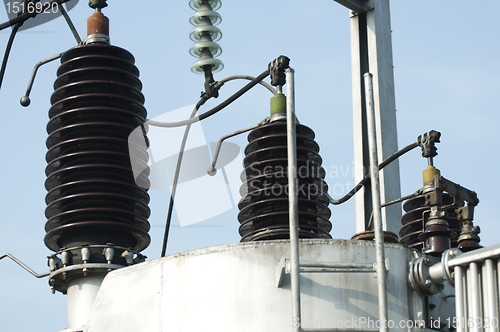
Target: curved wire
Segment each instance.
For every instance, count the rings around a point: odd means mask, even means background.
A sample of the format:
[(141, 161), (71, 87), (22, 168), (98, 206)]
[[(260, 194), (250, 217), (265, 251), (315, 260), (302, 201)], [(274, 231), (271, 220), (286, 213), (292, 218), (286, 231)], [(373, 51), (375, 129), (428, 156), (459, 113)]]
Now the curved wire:
[(21, 23), (17, 23), (12, 30), (11, 34), (8, 41), (4, 55), (1, 68), (0, 71), (0, 90), (1, 88), (6, 68), (7, 63), (13, 43), (13, 42), (18, 30), (22, 24), (22, 21)]
[[(250, 76), (240, 75), (236, 75), (228, 77), (218, 82), (218, 84), (223, 84), (226, 82), (236, 79), (248, 79), (252, 81), (218, 106), (211, 110), (204, 113), (201, 116), (194, 118), (198, 110), (209, 98), (209, 97), (202, 98), (196, 105), (188, 119), (181, 122), (186, 122), (186, 127), (182, 141), (174, 175), (171, 192), (169, 206), (162, 247), (161, 257), (165, 257), (168, 240), (169, 232), (173, 210), (176, 190), (184, 151), (190, 129), (192, 123), (197, 122), (191, 120), (198, 118), (198, 122), (216, 113), (238, 98), (254, 86), (259, 83), (263, 85), (275, 94), (274, 89), (268, 84), (264, 82), (260, 82), (269, 74), (269, 70), (262, 73), (262, 74), (255, 78)], [(147, 120), (148, 125), (163, 127), (177, 127), (172, 125), (164, 125), (167, 124), (175, 124), (180, 122), (168, 123)], [(207, 115), (202, 118), (206, 113)]]
[(217, 106), (206, 112), (196, 117), (194, 117), (184, 120), (176, 122), (162, 122), (150, 120), (147, 120), (149, 125), (160, 127), (176, 127), (188, 125), (202, 120), (211, 116), (218, 112), (227, 106), (240, 97), (270, 74), (268, 69), (261, 74), (255, 78), (249, 83), (235, 93), (223, 102)]
[[(167, 245), (169, 233), (174, 204), (174, 201), (180, 170), (181, 165), (186, 143), (191, 126), (189, 123), (186, 127), (182, 141), (176, 166), (172, 187), (170, 198), (169, 206), (162, 247), (161, 256), (159, 257), (165, 257)], [(205, 103), (208, 98), (202, 98), (196, 105), (191, 114), (190, 119), (194, 117), (198, 111), (199, 107)]]
[[(340, 199), (337, 200), (333, 199), (326, 191), (326, 195), (329, 200), (330, 204), (337, 205), (344, 203), (357, 193), (370, 179), (370, 175), (368, 173), (353, 189)], [(386, 166), (396, 159), (415, 148), (419, 146), (417, 141), (413, 143), (408, 145), (404, 148), (398, 151), (387, 158), (383, 162), (379, 164), (379, 170), (383, 169)]]
[[(232, 80), (240, 79), (244, 79), (249, 80), (251, 81), (255, 79), (255, 77), (247, 75), (234, 75), (225, 78), (217, 82), (218, 84), (223, 85), (223, 84)], [(274, 96), (277, 92), (271, 85), (266, 82), (262, 81), (261, 81), (258, 83), (266, 87)]]

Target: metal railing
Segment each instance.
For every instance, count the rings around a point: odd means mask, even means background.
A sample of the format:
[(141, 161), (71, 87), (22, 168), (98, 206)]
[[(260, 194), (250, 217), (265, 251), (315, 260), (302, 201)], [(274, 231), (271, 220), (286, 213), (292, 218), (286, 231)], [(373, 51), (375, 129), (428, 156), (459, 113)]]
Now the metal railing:
[(499, 296), (500, 284), (499, 271), (500, 273), (500, 244), (472, 251), (461, 255), (449, 261), (448, 268), (453, 269), (454, 273), (456, 313), (456, 319), (453, 325), (457, 327), (457, 332), (499, 332), (499, 304), (500, 300)]

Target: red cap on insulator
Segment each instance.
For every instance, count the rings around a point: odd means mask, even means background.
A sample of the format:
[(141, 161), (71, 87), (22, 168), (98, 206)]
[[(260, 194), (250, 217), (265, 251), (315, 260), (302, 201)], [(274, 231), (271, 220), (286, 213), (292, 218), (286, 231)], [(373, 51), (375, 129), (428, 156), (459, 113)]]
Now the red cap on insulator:
[(109, 19), (100, 12), (94, 12), (93, 15), (88, 18), (87, 23), (87, 35), (98, 33), (99, 34), (104, 34), (109, 36)]

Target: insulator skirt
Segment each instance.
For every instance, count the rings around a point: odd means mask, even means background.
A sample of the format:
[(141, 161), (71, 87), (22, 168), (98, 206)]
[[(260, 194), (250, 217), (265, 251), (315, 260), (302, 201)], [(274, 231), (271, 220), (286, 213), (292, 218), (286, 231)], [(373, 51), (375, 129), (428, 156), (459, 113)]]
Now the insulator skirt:
[[(419, 195), (408, 200), (403, 204), (403, 208), (406, 213), (402, 216), (401, 220), (402, 226), (399, 232), (400, 239), (399, 243), (407, 247), (421, 251), (424, 243), (418, 238), (424, 231), (425, 226), (423, 219), (423, 212), (430, 210), (430, 207), (425, 205), (425, 195)], [(448, 215), (448, 216), (442, 219), (448, 222), (451, 232), (451, 247), (457, 247), (458, 243), (457, 241), (460, 230), (460, 226), (455, 209), (457, 207), (450, 206), (453, 202), (453, 196), (444, 192), (443, 197), (443, 206)], [(459, 199), (457, 202), (459, 206), (463, 206), (463, 201)], [(451, 207), (446, 208), (446, 204)]]
[[(286, 121), (277, 121), (259, 127), (248, 134), (249, 143), (245, 149), (244, 170), (241, 176), (243, 183), (240, 189), (241, 199), (238, 205), (240, 211), (238, 218), (240, 225), (239, 232), (242, 237), (241, 242), (280, 239), (286, 239), (290, 237), (289, 226), (288, 169), (287, 152)], [(330, 233), (332, 226), (329, 220), (331, 213), (328, 207), (329, 202), (326, 194), (328, 187), (324, 180), (326, 173), (321, 165), (322, 160), (318, 153), (320, 148), (314, 140), (314, 132), (309, 128), (303, 125), (297, 124), (297, 166), (298, 186), (299, 238), (331, 238)]]
[[(114, 46), (97, 43), (74, 47), (62, 56), (51, 100), (47, 130), (49, 135), (46, 143), (48, 148), (45, 186), (48, 191), (46, 198), (47, 207), (45, 213), (47, 217), (45, 243), (49, 249), (56, 251), (64, 247), (68, 248), (84, 245), (105, 245), (109, 243), (139, 251), (147, 247), (150, 243), (148, 218), (151, 212), (148, 207), (149, 196), (145, 188), (149, 188), (147, 163), (149, 155), (143, 146), (131, 144), (129, 151), (129, 136), (136, 127), (143, 125), (144, 139), (147, 131), (145, 123), (146, 112), (138, 68), (134, 66), (135, 59), (128, 51)], [(145, 170), (135, 179), (132, 171), (130, 156), (135, 159), (136, 165), (143, 165)]]

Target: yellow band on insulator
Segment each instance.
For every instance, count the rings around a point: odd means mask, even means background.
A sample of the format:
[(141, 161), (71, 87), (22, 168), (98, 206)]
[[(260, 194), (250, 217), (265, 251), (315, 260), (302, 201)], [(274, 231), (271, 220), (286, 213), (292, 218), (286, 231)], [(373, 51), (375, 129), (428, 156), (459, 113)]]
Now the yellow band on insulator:
[(286, 99), (285, 95), (281, 93), (277, 93), (275, 96), (270, 99), (270, 108), (271, 112), (270, 113), (271, 115), (277, 113), (286, 113)]
[(439, 169), (438, 169), (433, 166), (428, 166), (423, 172), (422, 174), (423, 178), (423, 185), (425, 186), (431, 184), (433, 179), (436, 175), (440, 176), (440, 172)]

